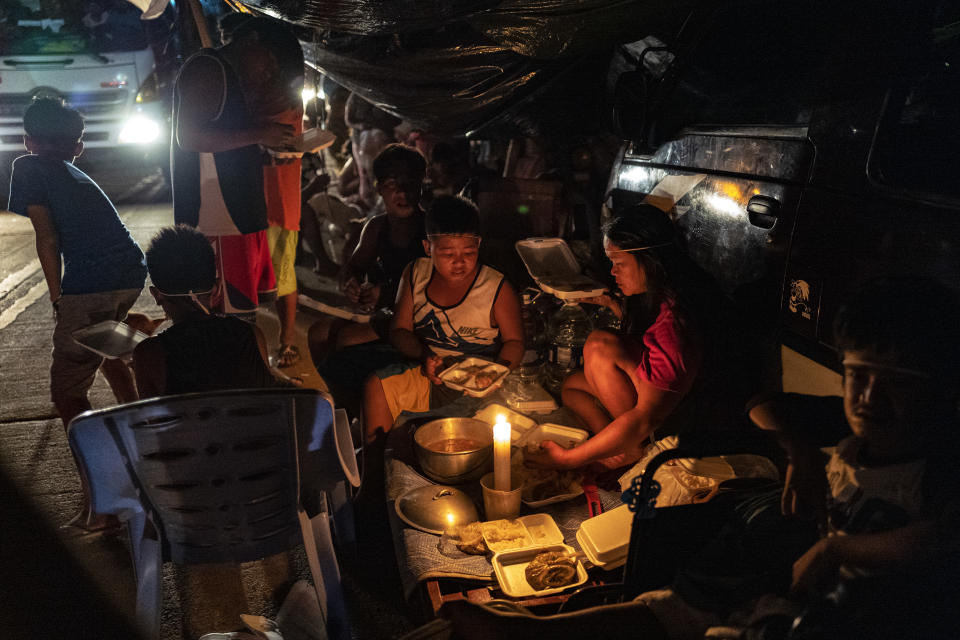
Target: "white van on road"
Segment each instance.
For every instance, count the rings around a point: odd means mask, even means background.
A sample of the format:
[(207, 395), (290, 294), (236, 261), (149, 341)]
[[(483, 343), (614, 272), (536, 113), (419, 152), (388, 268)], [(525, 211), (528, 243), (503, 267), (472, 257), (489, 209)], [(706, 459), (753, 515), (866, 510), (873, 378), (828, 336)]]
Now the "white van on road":
[[(22, 118), (27, 107), (37, 97), (58, 97), (81, 112), (85, 121), (84, 154), (78, 163), (96, 173), (121, 170), (126, 176), (134, 168), (149, 171), (167, 167), (169, 160), (169, 102), (165, 99), (166, 84), (158, 74), (154, 51), (150, 45), (145, 27), (149, 26), (152, 31), (163, 30), (162, 24), (141, 22), (139, 10), (126, 3), (116, 3), (96, 17), (84, 12), (84, 3), (78, 3), (73, 15), (46, 15), (39, 5), (30, 8), (31, 0), (10, 1), (19, 7), (5, 9), (6, 21), (0, 25), (4, 32), (0, 40), (0, 180), (5, 201), (11, 160), (24, 152)], [(71, 11), (65, 7), (74, 3), (62, 3), (60, 11)]]

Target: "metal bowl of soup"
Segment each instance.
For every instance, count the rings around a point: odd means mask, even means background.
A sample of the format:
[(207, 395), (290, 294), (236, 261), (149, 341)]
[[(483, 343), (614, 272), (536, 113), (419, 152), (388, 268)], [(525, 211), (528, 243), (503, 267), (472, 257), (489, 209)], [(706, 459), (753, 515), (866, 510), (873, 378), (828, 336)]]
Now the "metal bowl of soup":
[(459, 484), (479, 479), (491, 466), (493, 449), (492, 428), (488, 423), (472, 418), (444, 418), (425, 423), (417, 429), (414, 435), (414, 446), (419, 463), (425, 475), (434, 481), (446, 484)]

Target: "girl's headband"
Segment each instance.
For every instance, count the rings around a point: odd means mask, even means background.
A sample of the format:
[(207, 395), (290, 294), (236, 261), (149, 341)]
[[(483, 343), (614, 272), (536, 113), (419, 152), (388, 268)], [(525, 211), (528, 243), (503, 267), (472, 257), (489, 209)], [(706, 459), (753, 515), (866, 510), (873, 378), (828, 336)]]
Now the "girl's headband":
[(914, 369), (899, 367), (852, 358), (844, 358), (841, 365), (848, 366), (861, 367), (880, 370), (898, 374), (926, 379), (931, 379), (932, 375), (926, 372)]
[(607, 253), (632, 252), (636, 252), (673, 245), (672, 239), (671, 241), (640, 247), (624, 249), (608, 250)]
[(478, 234), (474, 233), (436, 233), (434, 234), (428, 234), (427, 237), (430, 240), (441, 237), (464, 237), (475, 238), (479, 240), (482, 237)]

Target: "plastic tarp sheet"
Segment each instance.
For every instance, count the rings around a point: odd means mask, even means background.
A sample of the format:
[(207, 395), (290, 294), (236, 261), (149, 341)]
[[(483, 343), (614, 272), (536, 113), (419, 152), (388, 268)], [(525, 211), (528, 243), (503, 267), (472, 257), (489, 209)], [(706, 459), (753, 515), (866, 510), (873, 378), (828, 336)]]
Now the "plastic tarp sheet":
[[(674, 21), (695, 3), (650, 0), (248, 0), (239, 3), (250, 9), (308, 29), (299, 30), (307, 61), (337, 82), (384, 109), (423, 128), (440, 133), (466, 133), (508, 116), (543, 88), (583, 61), (607, 53), (616, 45), (637, 40), (650, 32), (651, 25)], [(555, 106), (576, 113), (579, 102), (597, 100), (593, 86), (584, 91), (573, 87), (566, 94), (570, 103)]]

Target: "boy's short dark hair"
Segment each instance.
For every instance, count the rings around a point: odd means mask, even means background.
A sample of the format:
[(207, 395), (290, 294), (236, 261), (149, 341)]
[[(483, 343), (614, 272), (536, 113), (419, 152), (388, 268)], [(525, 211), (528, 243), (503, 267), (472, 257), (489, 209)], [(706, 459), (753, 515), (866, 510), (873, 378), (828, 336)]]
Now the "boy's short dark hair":
[(423, 180), (426, 174), (426, 161), (420, 152), (415, 149), (399, 143), (393, 143), (386, 146), (375, 158), (372, 167), (373, 175), (377, 181), (401, 177)]
[(480, 222), (478, 209), (474, 203), (463, 197), (451, 195), (441, 195), (436, 197), (427, 212), (425, 219), (425, 229), (427, 235), (480, 235)]
[(24, 115), (23, 126), (27, 135), (38, 140), (59, 145), (74, 145), (80, 141), (84, 130), (84, 123), (81, 115), (77, 110), (67, 107), (62, 100), (54, 98), (37, 98), (27, 109)]
[(257, 17), (251, 17), (234, 27), (231, 38), (231, 42), (237, 42), (255, 34), (257, 45), (274, 56), (284, 80), (291, 77), (302, 79), (304, 63), (303, 51), (299, 41), (295, 34), (286, 24), (269, 18)]
[(153, 285), (163, 293), (169, 294), (200, 293), (212, 289), (216, 281), (216, 264), (214, 252), (209, 241), (201, 232), (187, 225), (181, 224), (161, 229), (152, 239), (146, 253), (147, 266)]
[(841, 352), (848, 351), (867, 350), (880, 354), (893, 356), (904, 366), (928, 373), (953, 394), (960, 389), (960, 320), (960, 304), (954, 292), (936, 280), (918, 277), (886, 277), (873, 280), (860, 287), (838, 312), (834, 322), (834, 336), (837, 347)]

